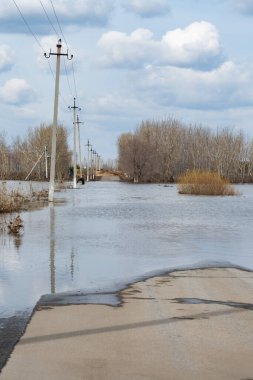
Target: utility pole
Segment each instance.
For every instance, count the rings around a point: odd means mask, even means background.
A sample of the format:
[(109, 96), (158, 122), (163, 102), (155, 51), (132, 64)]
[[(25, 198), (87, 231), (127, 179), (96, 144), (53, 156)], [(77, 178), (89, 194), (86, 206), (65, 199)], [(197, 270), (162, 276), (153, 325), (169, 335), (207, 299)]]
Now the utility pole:
[(79, 117), (77, 114), (77, 122), (76, 122), (78, 130), (78, 135), (79, 151), (79, 158), (80, 172), (80, 176), (82, 179), (82, 159), (81, 150), (80, 135), (80, 124), (84, 124), (83, 122), (79, 121)]
[(96, 174), (96, 169), (97, 171), (96, 165), (97, 167), (97, 162), (96, 158), (97, 156), (97, 152), (95, 151), (93, 151), (94, 159), (94, 167), (93, 176), (93, 180), (95, 180)]
[(44, 155), (44, 152), (43, 152), (36, 162), (27, 176), (26, 175), (25, 181), (29, 178), (35, 168), (41, 160)]
[(95, 152), (95, 179), (97, 175), (98, 161), (98, 154), (99, 153)]
[(73, 161), (73, 188), (76, 189), (76, 179), (77, 175), (76, 164), (76, 110), (79, 109), (76, 105), (76, 98), (74, 98), (74, 104), (71, 108), (70, 106), (69, 109), (73, 109), (73, 119), (74, 137), (74, 144)]
[(47, 146), (45, 146), (45, 152), (44, 150), (45, 158), (45, 167), (46, 175), (46, 179), (48, 179), (48, 162), (47, 161), (48, 157), (47, 150)]
[(49, 59), (51, 55), (55, 55), (57, 56), (56, 63), (56, 70), (55, 87), (54, 110), (53, 122), (52, 135), (51, 160), (50, 173), (49, 196), (49, 202), (53, 202), (54, 198), (55, 180), (55, 171), (56, 149), (57, 128), (58, 124), (58, 108), (59, 90), (60, 68), (60, 57), (62, 56), (66, 56), (70, 61), (73, 57), (73, 55), (72, 54), (69, 58), (68, 50), (66, 54), (61, 53), (62, 44), (61, 43), (61, 39), (59, 39), (57, 45), (56, 44), (57, 49), (57, 53), (52, 53), (50, 48), (50, 52), (47, 56), (47, 53), (44, 53), (44, 56)]
[(90, 156), (89, 152), (90, 154), (90, 144), (88, 139), (87, 148), (87, 182), (89, 182), (90, 170), (90, 159), (89, 154)]
[(97, 155), (97, 170), (100, 171), (100, 157), (101, 156)]
[(91, 145), (91, 151), (90, 149), (91, 155), (91, 174), (90, 177), (92, 181), (93, 179), (93, 150)]

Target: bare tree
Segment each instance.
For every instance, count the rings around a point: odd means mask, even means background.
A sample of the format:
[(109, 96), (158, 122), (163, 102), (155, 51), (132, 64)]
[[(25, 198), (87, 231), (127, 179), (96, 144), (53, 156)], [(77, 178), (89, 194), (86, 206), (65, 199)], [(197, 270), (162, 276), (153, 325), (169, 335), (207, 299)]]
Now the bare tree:
[(164, 121), (143, 121), (134, 133), (130, 133), (121, 135), (118, 141), (119, 151), (119, 167), (129, 179), (138, 182), (167, 182), (177, 177), (188, 170), (208, 170), (214, 171), (225, 178), (235, 182), (252, 181), (253, 157), (253, 142), (245, 137), (241, 132), (235, 133), (232, 129), (224, 128), (214, 133), (211, 130), (200, 125), (185, 125), (178, 121), (171, 118)]
[[(11, 152), (12, 165), (13, 169), (9, 174), (13, 177), (15, 177), (14, 167), (16, 170), (16, 177), (20, 177), (24, 179), (41, 156), (41, 159), (31, 175), (31, 178), (36, 180), (41, 179), (45, 179), (46, 167), (46, 155), (43, 154), (46, 148), (48, 154), (50, 157), (51, 149), (51, 133), (52, 129), (50, 125), (45, 125), (43, 124), (39, 127), (30, 129), (26, 137), (22, 141), (20, 138), (16, 138), (13, 142)], [(56, 179), (61, 180), (66, 179), (68, 176), (69, 168), (71, 164), (71, 153), (69, 150), (67, 142), (67, 131), (63, 126), (59, 126), (57, 130), (56, 167)], [(48, 166), (50, 170), (50, 160), (48, 160)]]

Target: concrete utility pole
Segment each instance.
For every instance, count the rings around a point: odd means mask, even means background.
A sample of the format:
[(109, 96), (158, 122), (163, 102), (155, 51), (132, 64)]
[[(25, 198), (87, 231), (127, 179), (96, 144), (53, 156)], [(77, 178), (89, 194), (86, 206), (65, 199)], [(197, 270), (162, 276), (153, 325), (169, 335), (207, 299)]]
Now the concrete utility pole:
[(48, 165), (47, 161), (48, 157), (47, 150), (47, 146), (45, 146), (45, 152), (44, 150), (45, 156), (45, 167), (46, 175), (46, 179), (48, 179)]
[(95, 180), (96, 168), (96, 152), (97, 151), (93, 150), (93, 180)]
[(100, 157), (98, 154), (97, 159), (97, 163), (98, 171), (100, 171)]
[(87, 148), (87, 181), (88, 183), (90, 179), (89, 175), (90, 177), (90, 156), (89, 158), (90, 154), (90, 144), (88, 139)]
[(99, 153), (95, 152), (95, 179), (97, 175), (98, 165), (98, 154)]
[(91, 155), (91, 168), (90, 179), (93, 180), (93, 169), (94, 171), (93, 166), (93, 162), (94, 164), (93, 159), (93, 150), (91, 145), (91, 151), (90, 149)]
[(52, 136), (51, 159), (50, 173), (49, 194), (49, 202), (53, 202), (54, 198), (55, 180), (55, 171), (56, 149), (57, 128), (58, 124), (58, 108), (59, 90), (60, 68), (60, 58), (61, 56), (65, 56), (70, 60), (74, 57), (71, 54), (70, 58), (67, 50), (67, 54), (62, 54), (61, 51), (62, 46), (61, 41), (59, 38), (57, 46), (56, 44), (57, 49), (57, 53), (52, 53), (50, 48), (50, 52), (48, 55), (44, 52), (44, 56), (49, 59), (51, 55), (55, 55), (57, 56), (56, 63), (56, 70), (55, 87), (54, 110), (53, 123)]
[(26, 175), (25, 181), (29, 178), (35, 168), (41, 160), (45, 153), (43, 152), (34, 165), (27, 176)]
[(78, 135), (79, 151), (79, 158), (80, 172), (80, 176), (82, 179), (82, 159), (81, 150), (80, 135), (80, 124), (83, 124), (83, 122), (79, 121), (79, 117), (77, 114), (77, 122), (76, 122), (78, 130)]
[(79, 109), (76, 105), (76, 98), (74, 98), (74, 104), (71, 108), (70, 106), (69, 109), (73, 109), (73, 119), (74, 137), (74, 144), (73, 161), (73, 188), (76, 189), (76, 179), (77, 175), (76, 164), (76, 122), (77, 124), (76, 115), (76, 110)]

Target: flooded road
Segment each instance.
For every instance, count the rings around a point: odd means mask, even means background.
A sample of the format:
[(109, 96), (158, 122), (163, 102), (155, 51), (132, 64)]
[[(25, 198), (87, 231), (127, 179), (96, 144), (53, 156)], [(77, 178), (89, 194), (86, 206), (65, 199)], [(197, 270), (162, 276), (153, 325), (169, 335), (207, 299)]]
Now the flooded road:
[(21, 214), (24, 224), (24, 235), (14, 238), (8, 235), (0, 235), (0, 316), (9, 316), (28, 307), (33, 307), (42, 294), (60, 292), (79, 289), (90, 291), (97, 289), (115, 289), (150, 272), (186, 267), (230, 264), (253, 269), (253, 255), (252, 251), (253, 241), (253, 186), (248, 185), (238, 186), (241, 195), (234, 197), (199, 197), (179, 195), (176, 186), (165, 187), (161, 185), (133, 185), (121, 183), (97, 182), (89, 183), (77, 190), (67, 190), (56, 194), (56, 199), (64, 199), (59, 204), (32, 212), (25, 212)]
[(0, 335), (8, 318), (18, 315), (29, 314), (42, 294), (70, 291), (81, 289), (89, 293), (96, 291), (115, 291), (127, 284), (152, 273), (160, 273), (174, 269), (215, 266), (237, 266), (253, 270), (253, 185), (236, 186), (241, 195), (233, 197), (201, 197), (178, 195), (176, 186), (150, 185), (135, 185), (116, 182), (90, 182), (75, 190), (65, 190), (56, 194), (56, 204), (31, 212), (25, 212), (21, 214), (24, 224), (24, 234), (17, 238), (7, 235), (0, 235)]

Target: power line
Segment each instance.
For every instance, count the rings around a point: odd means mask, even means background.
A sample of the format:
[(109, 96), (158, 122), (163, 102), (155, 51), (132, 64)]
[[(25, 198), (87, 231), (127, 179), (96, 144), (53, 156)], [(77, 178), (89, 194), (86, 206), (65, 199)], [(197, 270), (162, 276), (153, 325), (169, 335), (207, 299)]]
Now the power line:
[(74, 95), (70, 85), (69, 77), (66, 64), (66, 62), (64, 59), (64, 64), (65, 72), (66, 76), (69, 89), (70, 92), (72, 97), (74, 97)]
[[(48, 13), (45, 8), (41, 0), (39, 0), (44, 12), (47, 19), (52, 28), (57, 36), (59, 37), (59, 34), (56, 29), (48, 14)], [(64, 64), (65, 72), (69, 89), (71, 96), (73, 97), (74, 95), (70, 85), (69, 77), (66, 65), (66, 61), (64, 60), (63, 59)], [(53, 7), (54, 13), (55, 15), (55, 11)], [(52, 2), (51, 3), (53, 6)]]
[(72, 64), (72, 70), (74, 84), (75, 90), (76, 99), (77, 97), (77, 89), (76, 82), (75, 73), (73, 61), (71, 62)]
[[(33, 37), (40, 49), (45, 53), (45, 50), (42, 45), (39, 39), (33, 31), (17, 3), (16, 0), (12, 0), (19, 14), (27, 28), (29, 32)], [(55, 17), (61, 33), (66, 45), (69, 49), (67, 41), (64, 35), (58, 18), (52, 0), (50, 0)], [(59, 36), (59, 34), (53, 24), (41, 0), (39, 0), (44, 12), (47, 19), (57, 36)], [(76, 98), (77, 96), (77, 89), (75, 75), (74, 66), (72, 61), (72, 70), (75, 92)], [(73, 92), (71, 88), (65, 60), (64, 59), (65, 70), (70, 93), (73, 94)], [(51, 65), (49, 61), (47, 61), (49, 66), (50, 71), (53, 78), (55, 81), (55, 76)], [(61, 99), (65, 104), (66, 108), (68, 106), (66, 100), (63, 95), (59, 92)]]
[[(58, 17), (52, 0), (50, 0), (51, 5), (57, 22), (58, 26), (64, 41), (68, 49), (69, 49), (69, 46), (66, 39), (64, 34)], [(77, 90), (75, 74), (74, 65), (72, 60), (72, 72), (74, 85), (75, 91), (75, 97), (78, 98), (77, 94)]]
[(65, 37), (62, 29), (57, 15), (56, 12), (55, 8), (53, 4), (52, 0), (50, 0), (50, 2), (52, 6), (53, 11), (60, 31), (65, 43), (66, 43), (67, 48), (69, 49), (68, 44)]
[(52, 27), (56, 35), (59, 37), (59, 35), (50, 18), (41, 0), (39, 0), (45, 14), (48, 21)]
[[(40, 48), (43, 52), (44, 54), (45, 52), (45, 51), (38, 38), (31, 28), (27, 21), (26, 20), (20, 8), (17, 4), (15, 0), (12, 0), (18, 11), (23, 21), (31, 35), (33, 36), (36, 42)], [(50, 69), (51, 72), (53, 76), (54, 76), (52, 68), (50, 64), (50, 62), (48, 62)]]
[[(44, 54), (45, 52), (45, 50), (39, 40), (35, 33), (33, 31), (23, 14), (20, 8), (15, 0), (12, 0), (21, 17), (29, 32), (32, 35), (35, 40), (37, 44), (43, 52)], [(49, 61), (48, 62), (49, 68), (52, 75), (55, 81), (55, 78), (53, 70)], [(60, 93), (59, 92), (62, 101), (64, 102), (66, 107), (67, 107), (67, 103), (62, 94)]]
[(38, 38), (32, 30), (25, 18), (20, 9), (15, 0), (12, 0), (17, 9), (27, 28), (34, 38), (39, 47), (43, 50), (44, 53), (44, 50)]

